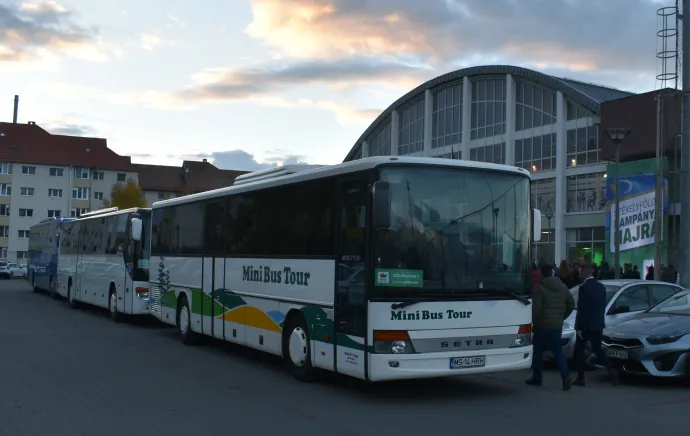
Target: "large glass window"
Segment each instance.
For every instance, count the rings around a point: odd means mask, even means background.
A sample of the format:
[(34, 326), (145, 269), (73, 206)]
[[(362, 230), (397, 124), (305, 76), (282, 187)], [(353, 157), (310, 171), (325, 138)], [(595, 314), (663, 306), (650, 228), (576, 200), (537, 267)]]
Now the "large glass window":
[(542, 230), (541, 240), (533, 244), (534, 252), (534, 260), (539, 265), (549, 264), (553, 265), (558, 263), (555, 258), (555, 231), (551, 228)]
[(388, 296), (398, 293), (405, 294), (423, 292), (433, 295), (466, 292), (487, 295), (499, 290), (521, 292), (529, 290), (527, 277), (530, 217), (528, 199), (529, 181), (522, 176), (497, 172), (443, 169), (401, 168), (382, 169), (382, 179), (390, 182), (392, 223), (391, 228), (376, 233), (375, 251), (376, 267), (385, 271), (412, 270), (419, 280), (413, 287), (377, 285), (376, 290)]
[(398, 155), (406, 155), (423, 150), (424, 134), (425, 99), (422, 98), (406, 106), (399, 114), (399, 136)]
[(532, 180), (531, 185), (532, 207), (540, 210), (545, 215), (550, 215), (555, 213), (556, 209), (555, 201), (556, 201), (556, 178), (548, 178), (550, 179)]
[(567, 201), (566, 212), (572, 213), (577, 212), (595, 212), (604, 211), (606, 204), (605, 177), (605, 173), (594, 173), (592, 174), (586, 174), (571, 176), (567, 177)]
[(432, 119), (432, 148), (442, 147), (447, 145), (460, 144), (462, 141), (462, 103), (463, 97), (462, 88), (462, 83), (439, 89), (434, 93)]
[(556, 170), (556, 134), (547, 134), (538, 137), (515, 140), (515, 165), (532, 172)]
[(588, 127), (582, 127), (575, 129), (571, 129), (567, 131), (566, 141), (567, 159), (567, 166), (585, 165), (599, 163), (598, 125), (593, 125)]
[(567, 102), (567, 120), (569, 121), (581, 118), (585, 118), (589, 116), (593, 116), (591, 112), (576, 104), (571, 102)]
[(518, 131), (553, 124), (556, 122), (557, 111), (556, 96), (555, 92), (533, 84), (528, 82), (516, 81), (516, 99), (515, 130)]
[(368, 142), (369, 150), (369, 156), (391, 156), (391, 124), (388, 123), (371, 136)]
[(506, 82), (504, 78), (487, 79), (477, 80), (472, 83), (471, 129), (471, 140), (505, 134), (506, 129), (505, 116), (506, 109), (505, 105), (506, 97)]
[(470, 160), (475, 161), (500, 164), (505, 164), (505, 143), (497, 143), (499, 144), (487, 145), (470, 149)]
[(567, 258), (568, 262), (585, 262), (592, 264), (600, 265), (606, 259), (605, 232), (605, 227), (584, 228), (574, 228), (566, 229), (566, 236)]

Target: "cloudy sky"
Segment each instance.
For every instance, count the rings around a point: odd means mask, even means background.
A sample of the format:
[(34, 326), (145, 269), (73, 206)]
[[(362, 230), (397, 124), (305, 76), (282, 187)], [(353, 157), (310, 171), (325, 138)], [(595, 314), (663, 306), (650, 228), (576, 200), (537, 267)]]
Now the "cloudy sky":
[(54, 133), (106, 137), (111, 148), (142, 163), (179, 164), (182, 159), (211, 158), (219, 167), (250, 170), (282, 162), (336, 163), (342, 160), (357, 138), (379, 112), (411, 88), (435, 76), (463, 67), (490, 64), (513, 64), (548, 73), (643, 92), (656, 88), (658, 8), (676, 0), (129, 0), (89, 0), (29, 1), (0, 0), (0, 120), (11, 121), (14, 94), (20, 94), (19, 122), (35, 121)]

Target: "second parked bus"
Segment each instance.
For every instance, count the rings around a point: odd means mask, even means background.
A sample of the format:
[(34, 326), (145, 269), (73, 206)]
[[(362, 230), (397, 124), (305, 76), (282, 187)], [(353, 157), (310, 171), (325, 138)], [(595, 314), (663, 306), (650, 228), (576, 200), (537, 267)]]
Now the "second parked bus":
[(115, 320), (119, 319), (121, 314), (134, 315), (148, 315), (150, 232), (151, 209), (135, 208), (123, 210), (112, 208), (85, 214), (78, 219), (64, 223), (60, 246), (57, 289), (59, 294), (68, 300), (71, 307), (77, 307), (81, 303), (107, 308)]
[(48, 292), (55, 298), (57, 295), (56, 290), (60, 237), (64, 223), (73, 220), (73, 218), (59, 217), (50, 217), (30, 227), (30, 235), (28, 247), (27, 279), (32, 286), (35, 292), (43, 291)]

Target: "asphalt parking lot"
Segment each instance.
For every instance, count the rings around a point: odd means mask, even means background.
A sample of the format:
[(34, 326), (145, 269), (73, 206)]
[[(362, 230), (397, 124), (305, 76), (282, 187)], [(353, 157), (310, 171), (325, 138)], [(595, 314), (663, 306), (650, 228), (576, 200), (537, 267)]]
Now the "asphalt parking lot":
[(206, 435), (255, 435), (336, 436), (449, 434), (553, 436), (631, 434), (636, 435), (687, 428), (687, 412), (690, 408), (690, 390), (681, 384), (641, 379), (627, 381), (614, 389), (600, 373), (589, 373), (588, 386), (562, 393), (557, 372), (547, 371), (543, 388), (525, 386), (526, 372), (374, 385), (370, 385), (339, 377), (329, 377), (320, 383), (302, 384), (286, 374), (277, 358), (218, 343), (188, 348), (179, 343), (174, 330), (150, 320), (114, 324), (102, 310), (70, 310), (66, 303), (32, 293), (25, 280), (0, 281), (0, 436)]

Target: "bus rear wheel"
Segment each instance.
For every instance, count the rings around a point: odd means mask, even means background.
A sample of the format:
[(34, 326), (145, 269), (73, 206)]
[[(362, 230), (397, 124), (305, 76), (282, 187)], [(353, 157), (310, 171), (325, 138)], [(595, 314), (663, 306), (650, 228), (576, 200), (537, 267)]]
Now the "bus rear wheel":
[(302, 316), (293, 316), (285, 326), (283, 333), (283, 358), (288, 369), (294, 377), (303, 382), (310, 382), (315, 381), (318, 377), (317, 369), (313, 367), (311, 359), (311, 345), (307, 326)]

